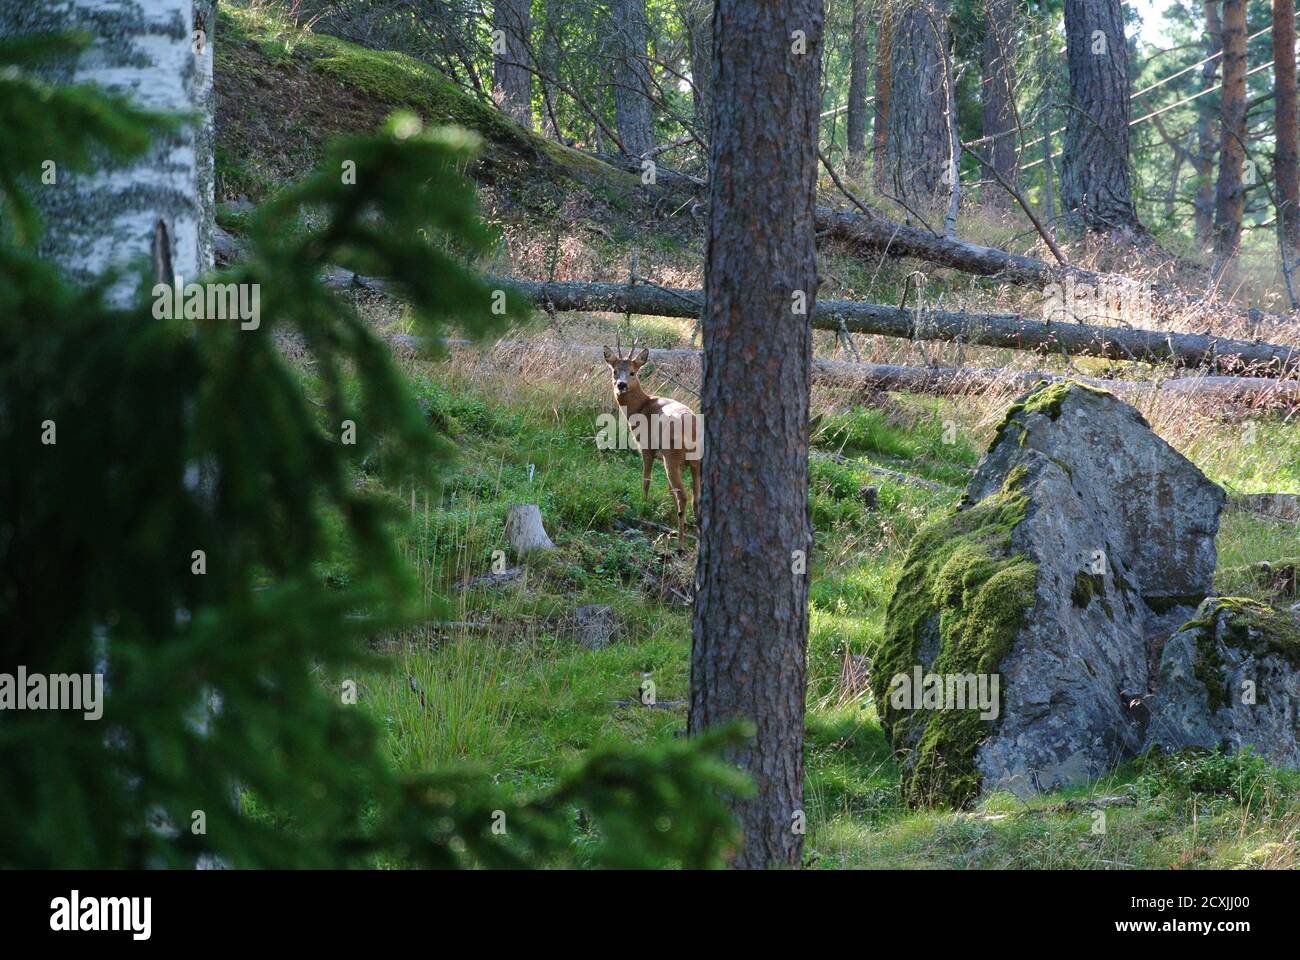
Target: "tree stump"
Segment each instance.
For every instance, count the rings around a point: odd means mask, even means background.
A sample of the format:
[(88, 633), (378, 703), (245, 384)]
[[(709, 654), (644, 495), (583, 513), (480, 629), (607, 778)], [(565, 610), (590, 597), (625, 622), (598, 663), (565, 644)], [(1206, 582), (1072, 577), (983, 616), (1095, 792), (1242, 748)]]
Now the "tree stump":
[(618, 619), (610, 605), (587, 605), (576, 608), (574, 616), (574, 627), (575, 637), (584, 648), (594, 650), (604, 649), (618, 630)]
[(515, 505), (510, 509), (505, 526), (506, 536), (518, 555), (523, 555), (535, 550), (553, 550), (555, 546), (545, 531), (539, 507), (532, 504)]

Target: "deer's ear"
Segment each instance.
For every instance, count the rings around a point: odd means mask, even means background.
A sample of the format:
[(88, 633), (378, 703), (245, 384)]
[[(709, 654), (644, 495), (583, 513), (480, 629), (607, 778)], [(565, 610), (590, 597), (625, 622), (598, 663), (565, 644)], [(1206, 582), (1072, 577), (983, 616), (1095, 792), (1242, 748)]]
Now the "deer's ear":
[(615, 358), (613, 353), (607, 345), (603, 347), (605, 361), (611, 368), (615, 366)]
[(647, 362), (649, 358), (649, 353), (647, 348), (643, 348), (636, 357), (635, 362), (638, 368), (639, 368)]

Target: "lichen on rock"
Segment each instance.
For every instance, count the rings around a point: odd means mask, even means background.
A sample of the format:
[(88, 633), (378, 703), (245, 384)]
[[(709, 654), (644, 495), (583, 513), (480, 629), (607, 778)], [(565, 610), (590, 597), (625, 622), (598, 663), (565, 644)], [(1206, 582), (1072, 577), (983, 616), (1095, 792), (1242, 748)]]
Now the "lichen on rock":
[[(1102, 774), (1140, 750), (1145, 739), (1155, 629), (1165, 636), (1193, 612), (1184, 599), (1205, 597), (1213, 585), (1215, 533), (1225, 494), (1155, 434), (1137, 411), (1104, 391), (1067, 381), (1042, 384), (1014, 404), (955, 511), (922, 529), (909, 549), (888, 608), (886, 630), (873, 659), (873, 685), (878, 711), (902, 768), (904, 793), (911, 803), (963, 806), (987, 789), (1002, 788), (1025, 794), (1079, 782)], [(892, 681), (912, 673), (931, 677), (986, 676), (998, 693), (996, 713), (892, 701)]]
[(1193, 617), (1170, 638), (1162, 652), (1147, 746), (1175, 750), (1194, 746), (1235, 751), (1249, 746), (1274, 763), (1300, 767), (1300, 735), (1295, 722), (1300, 703), (1300, 624), (1291, 610), (1246, 597), (1210, 597), (1203, 602)]

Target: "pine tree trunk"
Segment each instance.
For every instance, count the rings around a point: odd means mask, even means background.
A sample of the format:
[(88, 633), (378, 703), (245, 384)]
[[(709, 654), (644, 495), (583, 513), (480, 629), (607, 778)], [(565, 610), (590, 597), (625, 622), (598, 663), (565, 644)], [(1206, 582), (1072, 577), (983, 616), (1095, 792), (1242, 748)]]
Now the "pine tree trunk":
[(1060, 193), (1063, 211), (1093, 230), (1140, 229), (1130, 189), (1129, 149), (1130, 89), (1128, 54), (1120, 0), (1065, 0), (1064, 8), (1070, 88), (1064, 148), (1061, 159)]
[(647, 64), (648, 24), (646, 13), (646, 0), (613, 0), (611, 6), (615, 36), (614, 89), (617, 131), (626, 153), (632, 156), (642, 156), (654, 148), (650, 77)]
[[(74, 0), (60, 5), (6, 4), (0, 7), (0, 36), (83, 29), (94, 41), (78, 58), (43, 69), (48, 79), (56, 84), (91, 83), (128, 96), (140, 107), (165, 112), (198, 114), (203, 122), (157, 135), (148, 151), (135, 159), (92, 173), (75, 174), (57, 167), (55, 183), (40, 186), (35, 194), (45, 225), (39, 252), (60, 265), (75, 282), (87, 283), (108, 271), (155, 261), (155, 245), (173, 274), (194, 282), (211, 263), (211, 156), (199, 157), (204, 122), (210, 127), (211, 83), (211, 50), (198, 57), (193, 46), (195, 0), (128, 0), (111, 7), (94, 0)], [(135, 295), (139, 274), (129, 272), (107, 294), (112, 303), (127, 304)]]
[(1300, 149), (1300, 136), (1297, 129), (1300, 106), (1297, 101), (1296, 47), (1296, 19), (1291, 0), (1272, 0), (1273, 24), (1272, 32), (1275, 86), (1275, 146), (1274, 169), (1280, 251), (1290, 265), (1296, 263), (1300, 250), (1300, 169), (1297, 154)]
[(706, 260), (702, 416), (705, 429), (702, 502), (694, 611), (689, 727), (694, 732), (743, 717), (754, 725), (753, 735), (734, 757), (756, 782), (757, 795), (736, 805), (745, 843), (733, 862), (742, 869), (800, 865), (803, 839), (803, 736), (808, 599), (807, 557), (812, 545), (807, 482), (811, 333), (809, 321), (817, 288), (814, 218), (823, 12), (821, 0), (790, 0), (782, 4), (756, 4), (746, 0), (718, 0), (714, 41), (716, 89), (711, 143), (710, 220)]
[(948, 106), (951, 85), (946, 76), (946, 51), (949, 45), (948, 0), (910, 0), (896, 11), (892, 39), (891, 67), (892, 73), (888, 140), (886, 146), (886, 182), (892, 194), (916, 209), (937, 205), (948, 196), (951, 184), (948, 178), (952, 153)]
[(869, 0), (853, 0), (853, 12), (851, 42), (852, 46), (847, 109), (847, 169), (851, 176), (860, 176), (864, 167), (868, 73), (870, 68), (868, 43), (869, 31)]
[(889, 181), (887, 177), (888, 161), (887, 152), (892, 73), (892, 58), (893, 14), (891, 0), (879, 0), (879, 19), (876, 38), (872, 135), (873, 185), (878, 194), (882, 194), (888, 190)]
[(513, 120), (528, 129), (533, 129), (532, 108), (532, 75), (525, 65), (529, 63), (529, 37), (531, 26), (530, 0), (495, 0), (493, 7), (494, 57), (493, 98), (499, 108)]
[(682, 0), (681, 11), (686, 31), (690, 61), (691, 79), (694, 86), (693, 111), (695, 124), (698, 135), (707, 141), (711, 125), (712, 54), (713, 0)]
[[(1194, 202), (1194, 223), (1198, 249), (1208, 252), (1214, 241), (1214, 174), (1217, 145), (1215, 134), (1215, 114), (1212, 97), (1204, 96), (1198, 100), (1198, 123), (1197, 127), (1198, 151), (1196, 158), (1197, 187)], [(1207, 61), (1201, 69), (1201, 90), (1208, 90), (1214, 86), (1220, 67), (1220, 54), (1222, 50), (1222, 23), (1219, 13), (1218, 0), (1204, 0), (1203, 9), (1206, 21), (1206, 53)]]
[(1219, 175), (1215, 196), (1215, 272), (1219, 274), (1235, 253), (1240, 241), (1244, 208), (1244, 194), (1242, 175), (1245, 156), (1246, 112), (1246, 0), (1223, 0), (1223, 85), (1221, 93), (1221, 130)]
[(1014, 105), (1015, 63), (1015, 0), (986, 0), (985, 34), (982, 49), (982, 73), (981, 88), (983, 136), (996, 138), (984, 146), (983, 184), (980, 197), (986, 206), (1004, 209), (1011, 207), (1015, 201), (998, 182), (994, 172), (1010, 185), (1016, 186), (1018, 135), (1016, 131), (1017, 120)]

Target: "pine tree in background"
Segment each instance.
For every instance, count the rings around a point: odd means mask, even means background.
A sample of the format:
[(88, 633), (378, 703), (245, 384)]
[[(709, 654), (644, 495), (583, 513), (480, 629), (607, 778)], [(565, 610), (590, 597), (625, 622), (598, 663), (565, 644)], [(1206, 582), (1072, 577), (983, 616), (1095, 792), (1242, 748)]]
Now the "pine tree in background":
[[(410, 577), (391, 545), (396, 515), (355, 480), (364, 470), (431, 482), (446, 453), (379, 338), (317, 279), (329, 263), (401, 282), (422, 333), (437, 337), (449, 322), (483, 338), (519, 311), (493, 312), (494, 292), (460, 264), (490, 243), (463, 170), (475, 143), (460, 130), (425, 130), (413, 115), (397, 115), (377, 134), (336, 141), (316, 173), (282, 193), (254, 219), (249, 260), (212, 280), (259, 291), (260, 321), (156, 318), (144, 291), (126, 305), (104, 298), (118, 277), (75, 288), (35, 252), (40, 226), (30, 199), (46, 159), (66, 168), (94, 169), (96, 156), (140, 154), (166, 122), (88, 87), (48, 86), (25, 69), (37, 55), (67, 55), (84, 43), (65, 37), (0, 42), (0, 136), (7, 153), (0, 177), (4, 216), (0, 274), (0, 674), (83, 674), (106, 668), (102, 719), (60, 710), (0, 710), (0, 867), (191, 867), (204, 856), (232, 866), (321, 867), (348, 865), (514, 866), (574, 859), (573, 808), (583, 807), (596, 827), (583, 862), (615, 866), (721, 863), (734, 833), (721, 795), (744, 787), (738, 773), (716, 758), (733, 734), (615, 755), (599, 754), (544, 796), (510, 798), (481, 773), (453, 771), (400, 779), (383, 758), (374, 724), (341, 694), (354, 670), (374, 665), (362, 637), (410, 615)], [(337, 545), (338, 531), (355, 560), (356, 577), (344, 587), (326, 588), (314, 568)], [(276, 344), (288, 336), (306, 345), (320, 396), (309, 399)]]

